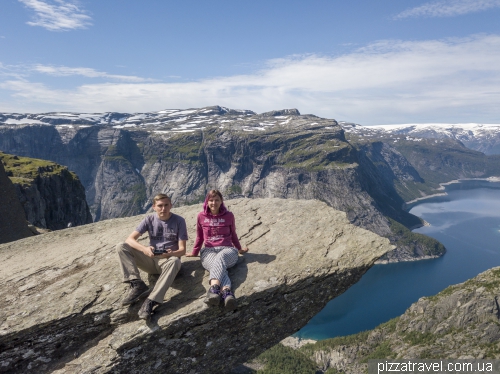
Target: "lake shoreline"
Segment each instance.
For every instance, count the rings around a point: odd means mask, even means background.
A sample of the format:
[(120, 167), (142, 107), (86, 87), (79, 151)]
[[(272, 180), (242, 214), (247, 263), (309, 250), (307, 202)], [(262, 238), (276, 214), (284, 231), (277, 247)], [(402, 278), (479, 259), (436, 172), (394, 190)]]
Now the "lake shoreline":
[[(487, 178), (466, 178), (454, 180), (448, 182), (440, 183), (440, 187), (436, 190), (441, 191), (446, 190), (446, 186), (454, 184), (461, 183), (464, 181), (479, 181), (496, 182), (500, 182), (500, 177), (489, 177)], [(403, 203), (402, 209), (409, 210), (409, 206), (418, 202), (428, 199), (440, 196), (446, 196), (449, 194), (446, 192), (439, 192), (434, 194), (423, 196)], [(412, 230), (426, 225), (423, 225), (411, 228)]]
[(411, 209), (411, 213), (430, 223), (415, 231), (433, 238), (445, 245), (448, 251), (447, 256), (419, 261), (408, 261), (373, 265), (354, 286), (333, 300), (305, 326), (293, 336), (304, 339), (324, 340), (340, 336), (345, 336), (372, 329), (380, 324), (400, 315), (418, 299), (435, 295), (450, 285), (461, 283), (494, 266), (500, 265), (500, 249), (497, 244), (500, 239), (500, 187), (486, 182), (500, 182), (499, 179), (469, 180), (470, 186), (462, 186), (447, 188), (447, 198), (438, 198), (417, 203)]

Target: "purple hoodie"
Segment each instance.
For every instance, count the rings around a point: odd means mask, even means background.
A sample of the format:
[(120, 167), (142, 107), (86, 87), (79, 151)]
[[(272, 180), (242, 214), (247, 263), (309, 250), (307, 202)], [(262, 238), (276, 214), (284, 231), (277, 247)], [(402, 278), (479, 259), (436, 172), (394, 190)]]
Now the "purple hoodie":
[(218, 215), (211, 214), (208, 204), (209, 195), (207, 193), (203, 207), (203, 211), (198, 214), (197, 221), (197, 235), (195, 243), (193, 247), (192, 254), (197, 256), (204, 243), (204, 247), (214, 247), (221, 246), (234, 247), (241, 251), (241, 247), (236, 233), (235, 220), (233, 213), (227, 210), (223, 202), (220, 207)]

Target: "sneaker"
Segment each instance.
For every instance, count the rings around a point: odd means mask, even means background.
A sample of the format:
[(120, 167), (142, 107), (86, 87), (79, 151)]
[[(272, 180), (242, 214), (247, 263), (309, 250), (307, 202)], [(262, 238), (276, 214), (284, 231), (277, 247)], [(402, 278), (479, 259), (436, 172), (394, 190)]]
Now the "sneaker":
[(215, 306), (219, 305), (221, 299), (220, 296), (220, 286), (218, 285), (212, 285), (207, 292), (207, 294), (204, 300), (205, 303), (209, 305)]
[(234, 295), (230, 289), (226, 288), (227, 289), (223, 289), (221, 294), (222, 300), (224, 300), (225, 309), (231, 311), (237, 308), (237, 303), (236, 299)]
[(140, 279), (135, 279), (130, 281), (129, 280), (130, 285), (130, 289), (127, 295), (122, 301), (123, 306), (132, 304), (144, 297), (148, 296), (151, 291), (149, 287)]
[(142, 305), (138, 313), (139, 318), (147, 320), (150, 320), (151, 317), (154, 313), (154, 308), (161, 304), (157, 302), (149, 299), (146, 299)]

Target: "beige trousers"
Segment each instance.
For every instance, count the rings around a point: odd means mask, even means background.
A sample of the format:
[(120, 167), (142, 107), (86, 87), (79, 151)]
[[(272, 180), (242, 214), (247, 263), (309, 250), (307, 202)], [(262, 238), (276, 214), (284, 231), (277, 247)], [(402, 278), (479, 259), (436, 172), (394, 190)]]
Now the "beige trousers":
[(181, 260), (177, 257), (172, 257), (165, 259), (158, 259), (149, 257), (125, 243), (121, 243), (116, 246), (116, 249), (123, 276), (125, 282), (135, 279), (141, 279), (139, 269), (140, 269), (151, 275), (159, 275), (157, 282), (148, 298), (159, 303), (163, 303), (164, 295), (174, 280), (181, 267)]

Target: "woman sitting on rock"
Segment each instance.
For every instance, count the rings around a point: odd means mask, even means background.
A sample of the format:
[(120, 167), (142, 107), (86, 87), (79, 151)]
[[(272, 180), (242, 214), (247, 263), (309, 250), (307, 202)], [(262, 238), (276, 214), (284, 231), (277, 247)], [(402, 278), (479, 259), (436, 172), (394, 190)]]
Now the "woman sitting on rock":
[(218, 305), (222, 299), (227, 310), (234, 310), (237, 305), (234, 294), (231, 290), (231, 282), (228, 275), (227, 269), (235, 265), (238, 259), (238, 253), (242, 254), (247, 252), (249, 248), (242, 248), (240, 244), (236, 233), (235, 220), (233, 213), (227, 210), (223, 202), (222, 194), (217, 190), (210, 190), (207, 195), (204, 202), (203, 211), (198, 214), (197, 221), (197, 237), (192, 252), (186, 255), (188, 257), (195, 257), (200, 253), (202, 266), (209, 271), (210, 275), (209, 282), (210, 287), (204, 302), (209, 305)]

